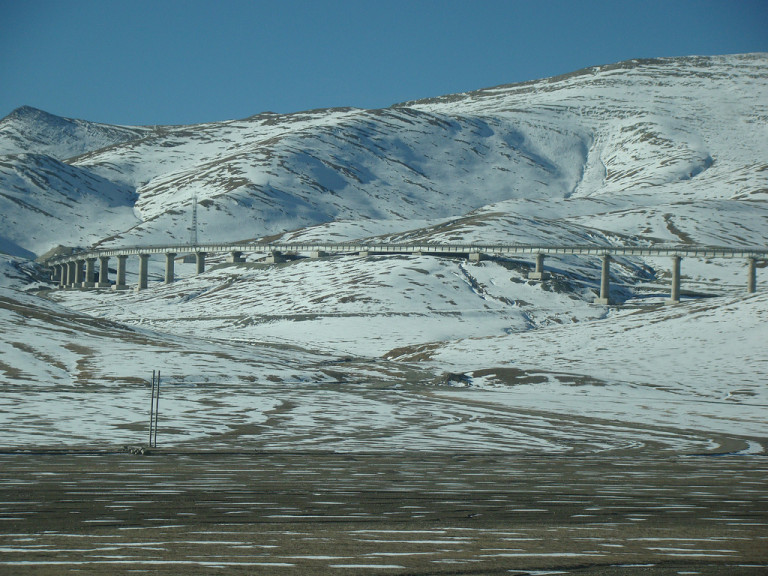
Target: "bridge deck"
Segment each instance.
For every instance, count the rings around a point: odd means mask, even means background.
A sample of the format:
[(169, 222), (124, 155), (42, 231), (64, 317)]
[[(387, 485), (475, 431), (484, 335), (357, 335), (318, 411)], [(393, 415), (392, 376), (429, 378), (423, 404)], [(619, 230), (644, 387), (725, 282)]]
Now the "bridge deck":
[(496, 245), (462, 244), (385, 244), (349, 243), (255, 243), (233, 244), (210, 243), (193, 245), (187, 244), (152, 245), (86, 250), (47, 259), (48, 266), (103, 256), (110, 257), (149, 254), (228, 253), (232, 252), (253, 253), (300, 253), (323, 252), (329, 254), (347, 254), (364, 252), (371, 254), (415, 254), (454, 255), (483, 254), (497, 256), (536, 254), (552, 255), (617, 256), (670, 256), (712, 258), (747, 258), (768, 259), (768, 247), (732, 247), (675, 245), (649, 246), (554, 245), (501, 244)]

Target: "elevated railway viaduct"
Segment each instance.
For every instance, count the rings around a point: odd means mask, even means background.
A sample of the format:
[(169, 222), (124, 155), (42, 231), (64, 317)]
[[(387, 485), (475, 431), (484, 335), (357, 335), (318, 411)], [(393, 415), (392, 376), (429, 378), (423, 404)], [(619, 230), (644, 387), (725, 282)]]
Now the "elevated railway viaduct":
[[(179, 255), (194, 256), (197, 274), (205, 272), (206, 256), (214, 254), (227, 254), (227, 262), (245, 262), (244, 253), (267, 253), (267, 262), (281, 262), (289, 255), (305, 255), (311, 258), (320, 258), (343, 254), (354, 254), (362, 256), (383, 255), (428, 255), (466, 258), (473, 262), (489, 257), (527, 256), (535, 259), (535, 269), (527, 276), (533, 280), (543, 280), (549, 276), (544, 266), (545, 257), (572, 255), (598, 257), (602, 259), (600, 294), (594, 301), (599, 304), (610, 304), (610, 264), (613, 257), (671, 257), (671, 280), (669, 303), (680, 301), (681, 263), (682, 258), (702, 258), (706, 259), (735, 258), (747, 260), (747, 293), (756, 292), (756, 262), (768, 260), (768, 247), (723, 247), (682, 245), (642, 247), (623, 246), (573, 245), (536, 245), (514, 244), (501, 245), (413, 243), (407, 244), (381, 243), (251, 243), (233, 244), (206, 244), (193, 244), (138, 246), (87, 250), (53, 257), (45, 262), (51, 269), (51, 279), (62, 288), (111, 288), (117, 290), (129, 289), (126, 283), (126, 260), (133, 255), (139, 257), (138, 283), (135, 290), (148, 289), (148, 262), (152, 255), (165, 255), (165, 283), (172, 283), (175, 279), (174, 262)], [(114, 283), (109, 279), (109, 262), (113, 257), (117, 260), (116, 277)], [(98, 260), (98, 275), (95, 267)]]

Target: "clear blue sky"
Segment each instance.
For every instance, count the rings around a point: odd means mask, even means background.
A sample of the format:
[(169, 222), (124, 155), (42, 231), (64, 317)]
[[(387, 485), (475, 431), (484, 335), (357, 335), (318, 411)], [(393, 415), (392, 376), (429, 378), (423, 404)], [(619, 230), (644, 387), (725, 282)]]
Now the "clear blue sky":
[(284, 113), (315, 108), (345, 106), (379, 108), (399, 102), (561, 74), (589, 66), (642, 57), (768, 52), (768, 0), (606, 0), (462, 0), (217, 0), (0, 0), (0, 117), (25, 104), (64, 116), (116, 124), (184, 124), (246, 117), (267, 110)]

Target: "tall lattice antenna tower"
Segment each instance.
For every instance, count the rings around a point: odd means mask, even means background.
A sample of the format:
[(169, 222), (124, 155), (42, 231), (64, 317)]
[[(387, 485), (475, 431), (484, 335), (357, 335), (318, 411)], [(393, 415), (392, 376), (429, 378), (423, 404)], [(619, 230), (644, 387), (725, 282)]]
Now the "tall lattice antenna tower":
[(192, 212), (192, 221), (190, 235), (190, 245), (196, 246), (198, 242), (197, 230), (198, 226), (197, 219), (197, 194), (193, 195)]

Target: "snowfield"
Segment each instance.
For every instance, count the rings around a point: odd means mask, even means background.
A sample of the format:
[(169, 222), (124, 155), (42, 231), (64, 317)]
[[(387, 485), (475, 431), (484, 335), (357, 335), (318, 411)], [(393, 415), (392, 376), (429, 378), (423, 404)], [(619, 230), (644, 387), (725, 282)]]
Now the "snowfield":
[[(578, 71), (570, 75), (396, 105), (384, 110), (331, 109), (289, 115), (261, 114), (244, 119), (193, 126), (117, 127), (61, 118), (23, 107), (0, 121), (0, 344), (0, 447), (118, 446), (146, 442), (152, 370), (162, 371), (159, 444), (188, 448), (375, 452), (404, 450), (505, 452), (531, 454), (764, 453), (768, 444), (768, 278), (760, 262), (757, 294), (747, 294), (745, 261), (683, 259), (682, 303), (668, 307), (670, 261), (662, 258), (616, 258), (611, 269), (613, 307), (592, 304), (599, 287), (600, 260), (586, 257), (546, 258), (550, 280), (529, 282), (530, 260), (498, 258), (479, 262), (428, 256), (334, 257), (267, 264), (257, 252), (240, 265), (210, 257), (207, 272), (195, 276), (192, 264), (176, 263), (177, 282), (162, 285), (163, 261), (151, 259), (149, 290), (57, 290), (33, 259), (53, 249), (190, 241), (193, 204), (197, 204), (199, 242), (233, 242), (266, 237), (286, 242), (341, 241), (632, 245), (679, 244), (766, 248), (768, 227), (768, 58), (766, 54), (633, 61)], [(128, 281), (135, 284), (137, 262), (129, 261)]]

